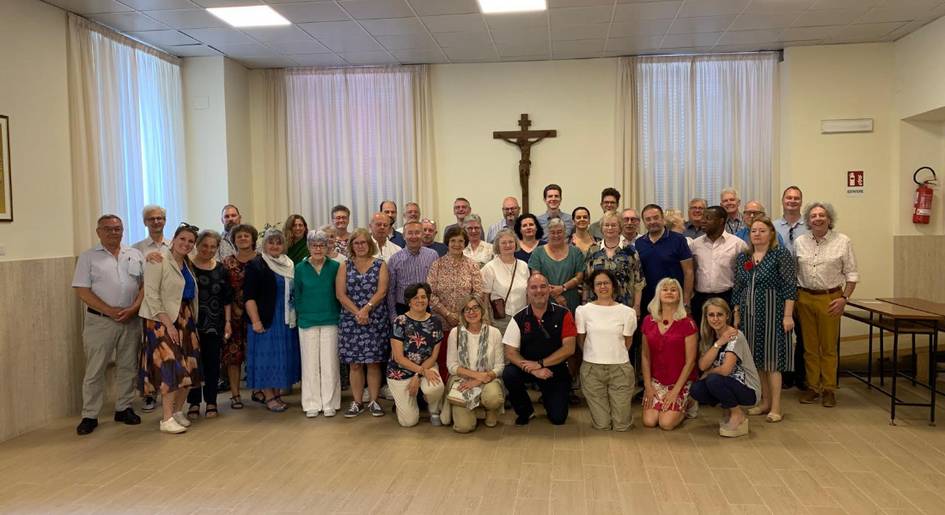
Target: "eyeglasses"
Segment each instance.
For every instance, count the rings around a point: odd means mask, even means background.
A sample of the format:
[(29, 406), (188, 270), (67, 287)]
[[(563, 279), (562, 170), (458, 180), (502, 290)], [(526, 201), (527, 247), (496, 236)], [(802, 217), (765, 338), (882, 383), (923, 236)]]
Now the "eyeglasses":
[(120, 233), (123, 231), (123, 226), (119, 226), (115, 227), (114, 226), (108, 227), (110, 226), (103, 226), (98, 228), (100, 230), (106, 233), (111, 233), (115, 234)]
[(794, 241), (795, 233), (796, 226), (792, 226), (789, 230), (789, 239), (792, 243)]
[(482, 311), (482, 308), (478, 305), (474, 305), (470, 306), (465, 306), (463, 309), (464, 312), (469, 312)]
[(149, 217), (144, 220), (147, 222), (154, 222), (167, 220), (165, 216), (152, 216), (154, 217)]
[(178, 227), (178, 230), (182, 228), (186, 230), (196, 232), (194, 233), (199, 232), (200, 228), (196, 226), (185, 222), (181, 222)]

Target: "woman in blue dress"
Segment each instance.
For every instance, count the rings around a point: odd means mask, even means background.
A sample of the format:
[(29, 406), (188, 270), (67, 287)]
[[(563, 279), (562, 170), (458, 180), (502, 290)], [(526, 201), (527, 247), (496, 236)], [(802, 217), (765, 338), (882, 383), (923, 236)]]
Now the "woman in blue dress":
[(285, 254), (285, 237), (280, 230), (270, 229), (264, 235), (262, 253), (247, 264), (243, 293), (246, 314), (252, 330), (248, 331), (247, 350), (247, 385), (250, 389), (263, 391), (267, 408), (274, 412), (286, 411), (287, 405), (281, 398), (280, 390), (290, 388), (301, 379), (300, 348), (294, 308), (291, 298), (294, 276), (294, 263)]
[(381, 259), (373, 257), (377, 252), (376, 244), (368, 231), (362, 227), (352, 233), (348, 241), (348, 260), (340, 266), (335, 284), (337, 297), (343, 309), (340, 314), (338, 336), (338, 351), (341, 362), (350, 365), (350, 385), (354, 400), (344, 416), (350, 418), (360, 415), (365, 409), (363, 393), (366, 374), (370, 402), (366, 407), (374, 417), (384, 416), (384, 411), (377, 401), (381, 386), (382, 375), (381, 366), (388, 359), (390, 350), (390, 327), (386, 299), (389, 277), (386, 263)]

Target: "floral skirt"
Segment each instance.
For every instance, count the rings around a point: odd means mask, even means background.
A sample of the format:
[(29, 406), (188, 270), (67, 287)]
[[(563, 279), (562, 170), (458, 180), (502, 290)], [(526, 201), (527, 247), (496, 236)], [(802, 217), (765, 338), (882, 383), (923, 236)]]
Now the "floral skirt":
[(167, 326), (159, 321), (145, 320), (145, 344), (141, 354), (139, 373), (139, 388), (144, 396), (153, 396), (159, 393), (168, 393), (183, 388), (199, 387), (202, 382), (199, 341), (190, 302), (181, 302), (181, 308), (175, 324), (178, 334), (180, 343), (174, 343), (167, 333)]
[[(673, 384), (667, 385), (663, 385), (655, 379), (650, 379), (655, 391), (653, 405), (650, 409), (654, 409), (658, 411), (663, 411), (664, 401), (674, 386)], [(679, 394), (674, 402), (666, 409), (670, 411), (680, 412), (684, 411), (689, 397), (689, 391), (693, 381), (687, 381), (681, 389)]]

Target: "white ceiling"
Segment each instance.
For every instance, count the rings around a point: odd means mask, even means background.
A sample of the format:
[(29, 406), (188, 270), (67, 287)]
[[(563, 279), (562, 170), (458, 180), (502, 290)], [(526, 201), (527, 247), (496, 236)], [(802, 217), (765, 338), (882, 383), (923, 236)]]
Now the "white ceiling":
[[(178, 56), (226, 55), (251, 68), (304, 66), (514, 61), (602, 57), (631, 54), (768, 50), (801, 45), (893, 41), (945, 14), (945, 0), (548, 0), (548, 12), (481, 15), (476, 0), (45, 0), (49, 3), (85, 16)], [(208, 7), (261, 4), (266, 2), (294, 23), (288, 27), (234, 30), (202, 9)]]

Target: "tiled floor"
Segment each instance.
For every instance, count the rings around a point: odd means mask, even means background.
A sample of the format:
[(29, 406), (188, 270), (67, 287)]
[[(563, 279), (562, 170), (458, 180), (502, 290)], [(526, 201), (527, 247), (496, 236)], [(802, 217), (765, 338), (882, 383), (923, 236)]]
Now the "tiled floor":
[(901, 408), (897, 427), (889, 426), (886, 399), (851, 379), (843, 379), (837, 409), (797, 404), (797, 390), (785, 391), (785, 421), (776, 425), (752, 418), (751, 437), (729, 440), (717, 437), (718, 409), (703, 409), (699, 418), (672, 432), (636, 428), (624, 434), (592, 430), (585, 407), (576, 409), (565, 426), (553, 427), (541, 416), (525, 429), (513, 426), (508, 412), (498, 427), (460, 436), (447, 428), (433, 428), (424, 420), (418, 428), (400, 429), (393, 416), (307, 420), (297, 408), (278, 415), (251, 403), (241, 412), (231, 412), (224, 401), (219, 419), (198, 421), (187, 434), (175, 436), (158, 433), (158, 414), (148, 414), (140, 427), (119, 426), (106, 417), (92, 435), (80, 438), (74, 434), (75, 419), (63, 419), (43, 429), (0, 445), (0, 512), (49, 513), (260, 513), (283, 512), (328, 513), (644, 513), (945, 513), (945, 453), (945, 428), (926, 425), (927, 409)]

